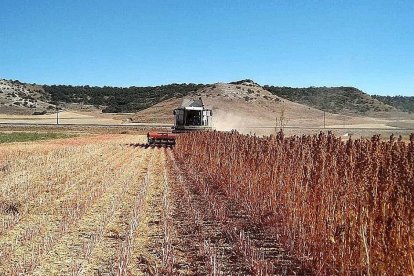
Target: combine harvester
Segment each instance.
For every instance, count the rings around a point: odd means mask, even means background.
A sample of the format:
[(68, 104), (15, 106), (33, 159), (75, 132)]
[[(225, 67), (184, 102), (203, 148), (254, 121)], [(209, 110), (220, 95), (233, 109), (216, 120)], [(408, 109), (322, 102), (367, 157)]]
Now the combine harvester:
[(178, 134), (181, 133), (193, 131), (207, 131), (212, 130), (211, 124), (212, 120), (212, 110), (205, 108), (201, 98), (197, 99), (184, 99), (180, 107), (174, 110), (173, 113), (175, 117), (175, 123), (172, 128), (172, 132), (148, 132), (147, 136), (149, 145), (175, 145), (175, 141)]

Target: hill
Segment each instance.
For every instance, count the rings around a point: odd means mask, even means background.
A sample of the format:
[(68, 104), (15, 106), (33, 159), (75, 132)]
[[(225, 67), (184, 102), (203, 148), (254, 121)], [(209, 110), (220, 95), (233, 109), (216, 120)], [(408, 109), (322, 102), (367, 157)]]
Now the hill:
[[(257, 128), (268, 129), (264, 132), (269, 132), (269, 128), (280, 127), (284, 125), (303, 127), (323, 127), (324, 123), (324, 112), (315, 108), (298, 103), (285, 99), (273, 94), (259, 85), (252, 82), (247, 81), (234, 84), (228, 83), (217, 83), (188, 94), (186, 97), (193, 98), (201, 97), (205, 105), (213, 110), (213, 126), (219, 130), (226, 130), (237, 129), (242, 132), (247, 133), (252, 132), (259, 133)], [(172, 110), (176, 108), (180, 105), (182, 98), (174, 98), (159, 103), (147, 109), (138, 112), (131, 117), (132, 122), (141, 123), (151, 122), (152, 123), (173, 123)], [(372, 123), (379, 127), (387, 127), (385, 122), (379, 119), (350, 116), (326, 112), (325, 115), (325, 121), (326, 125), (337, 126), (357, 125), (370, 126)]]
[(389, 103), (382, 101), (382, 99), (372, 97), (358, 89), (351, 87), (320, 87), (298, 88), (286, 87), (264, 86), (264, 88), (273, 94), (286, 99), (306, 105), (325, 111), (338, 114), (359, 114), (366, 115), (378, 112), (388, 112), (397, 110), (398, 106), (391, 106)]
[(48, 110), (54, 110), (55, 106), (49, 103), (47, 98), (44, 93), (43, 89), (41, 86), (22, 83), (18, 81), (12, 81), (0, 79), (0, 114), (44, 114)]
[[(413, 112), (414, 106), (414, 97), (393, 97), (371, 96), (353, 87), (320, 87), (298, 88), (270, 86), (262, 86), (249, 79), (232, 82), (228, 84), (173, 84), (149, 87), (109, 87), (58, 85), (45, 85), (27, 84), (16, 81), (0, 80), (0, 113), (7, 114), (42, 114), (55, 109), (55, 104), (63, 105), (66, 109), (71, 110), (80, 106), (84, 109), (88, 109), (105, 113), (133, 113), (145, 110), (151, 107), (163, 109), (166, 104), (171, 110), (172, 105), (177, 104), (182, 97), (210, 92), (212, 98), (217, 94), (223, 93), (222, 98), (231, 97), (226, 93), (231, 90), (241, 92), (232, 94), (243, 95), (238, 99), (246, 102), (259, 103), (263, 106), (273, 105), (279, 101), (285, 100), (334, 114), (366, 116), (380, 116), (384, 117), (391, 116), (396, 113), (407, 112)], [(143, 117), (149, 117), (143, 115), (151, 111), (139, 112)], [(255, 96), (259, 88), (260, 100)], [(169, 118), (170, 113), (164, 113), (165, 118)]]
[(373, 95), (372, 97), (375, 99), (385, 103), (396, 108), (397, 109), (410, 113), (414, 113), (414, 96), (385, 96)]
[(176, 97), (183, 97), (189, 93), (205, 86), (201, 84), (193, 84), (173, 84), (150, 87), (130, 87), (126, 88), (105, 86), (103, 87), (80, 86), (60, 85), (43, 85), (44, 92), (49, 95), (51, 102), (75, 103), (82, 104), (91, 105), (100, 109), (105, 113), (117, 113), (134, 112), (142, 110), (164, 100)]

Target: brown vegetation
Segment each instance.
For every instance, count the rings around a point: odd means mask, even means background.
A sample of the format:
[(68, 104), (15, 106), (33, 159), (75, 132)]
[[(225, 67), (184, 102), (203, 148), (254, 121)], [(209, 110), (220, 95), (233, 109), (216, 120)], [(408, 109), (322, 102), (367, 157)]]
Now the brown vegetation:
[[(220, 191), (230, 200), (240, 205), (251, 217), (252, 223), (271, 234), (306, 267), (315, 273), (326, 275), (331, 274), (405, 275), (413, 274), (414, 245), (413, 240), (414, 222), (413, 193), (414, 173), (414, 134), (408, 143), (392, 138), (388, 142), (381, 141), (377, 135), (370, 140), (349, 140), (345, 142), (331, 134), (285, 138), (282, 132), (271, 138), (260, 138), (232, 133), (210, 132), (212, 133), (189, 133), (178, 137), (175, 153), (187, 169), (197, 172), (196, 182), (209, 184), (205, 187)], [(220, 211), (219, 207), (210, 205), (209, 207)]]

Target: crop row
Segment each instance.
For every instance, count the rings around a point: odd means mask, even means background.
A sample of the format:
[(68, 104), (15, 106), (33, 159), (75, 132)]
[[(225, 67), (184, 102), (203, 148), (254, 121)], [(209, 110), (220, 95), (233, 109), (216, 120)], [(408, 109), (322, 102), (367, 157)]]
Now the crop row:
[(414, 274), (414, 209), (413, 205), (414, 189), (414, 134), (408, 143), (392, 137), (386, 141), (381, 141), (378, 135), (371, 138), (344, 141), (330, 133), (310, 136), (295, 136), (286, 138), (281, 132), (275, 137), (262, 138), (234, 133), (207, 132), (205, 133), (189, 133), (178, 136), (175, 152), (176, 157), (186, 167), (198, 173), (200, 181), (205, 181), (245, 208), (255, 224), (272, 234), (306, 268), (316, 273), (329, 274), (396, 274), (401, 275)]

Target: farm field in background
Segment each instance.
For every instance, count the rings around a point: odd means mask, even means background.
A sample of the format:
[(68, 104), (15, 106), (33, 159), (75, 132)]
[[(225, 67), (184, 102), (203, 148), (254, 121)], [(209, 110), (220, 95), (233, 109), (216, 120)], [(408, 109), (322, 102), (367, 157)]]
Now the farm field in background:
[(386, 142), (378, 139), (344, 141), (330, 134), (286, 138), (281, 134), (271, 138), (261, 138), (233, 133), (211, 132), (180, 134), (175, 148), (147, 147), (145, 136), (125, 134), (101, 134), (0, 145), (0, 274), (66, 275), (223, 274), (259, 275), (274, 274), (412, 274), (414, 247), (413, 239), (414, 223), (413, 193), (414, 171), (414, 135), (409, 142), (393, 138)]
[(0, 132), (0, 144), (3, 143), (22, 142), (26, 142), (40, 140), (56, 139), (63, 138), (67, 138), (76, 136), (76, 134), (71, 134), (63, 132), (62, 133), (48, 132)]
[[(117, 125), (122, 123), (122, 119), (118, 119), (115, 117), (123, 117), (120, 115), (103, 114), (95, 111), (85, 112), (61, 111), (58, 115), (59, 123), (68, 124), (75, 124), (79, 125), (88, 124), (113, 125)], [(51, 114), (39, 115), (22, 115), (0, 114), (0, 123), (7, 124), (56, 124), (57, 118), (56, 113), (49, 113)]]

